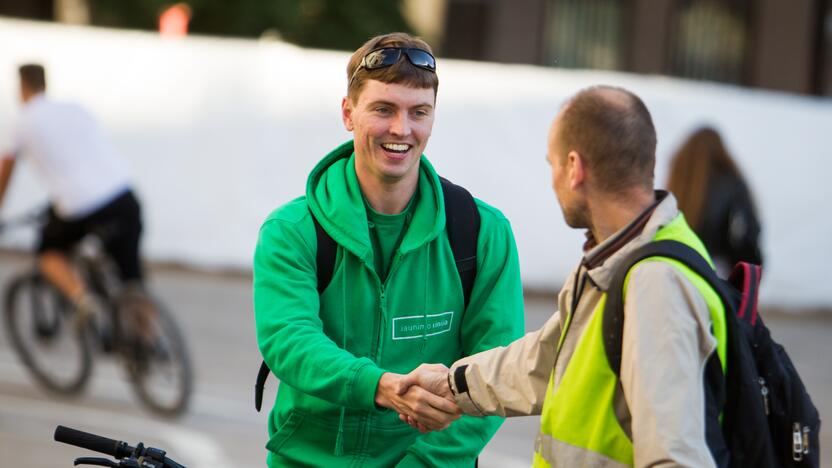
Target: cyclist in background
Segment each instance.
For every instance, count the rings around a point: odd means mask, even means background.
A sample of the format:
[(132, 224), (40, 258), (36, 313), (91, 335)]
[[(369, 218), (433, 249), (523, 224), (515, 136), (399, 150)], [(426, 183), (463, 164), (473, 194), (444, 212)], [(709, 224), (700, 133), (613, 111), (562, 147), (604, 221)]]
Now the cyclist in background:
[(19, 68), (22, 109), (11, 149), (0, 159), (0, 207), (18, 157), (28, 158), (47, 186), (50, 203), (46, 222), (41, 231), (37, 250), (39, 267), (45, 277), (74, 304), (80, 318), (87, 318), (96, 306), (86, 286), (70, 264), (68, 252), (90, 232), (105, 232), (103, 248), (114, 261), (124, 285), (124, 299), (146, 301), (142, 286), (142, 270), (139, 258), (139, 245), (142, 228), (139, 203), (133, 193), (126, 163), (115, 152), (101, 132), (94, 118), (84, 108), (72, 103), (56, 102), (45, 96), (46, 83), (44, 66), (27, 63)]

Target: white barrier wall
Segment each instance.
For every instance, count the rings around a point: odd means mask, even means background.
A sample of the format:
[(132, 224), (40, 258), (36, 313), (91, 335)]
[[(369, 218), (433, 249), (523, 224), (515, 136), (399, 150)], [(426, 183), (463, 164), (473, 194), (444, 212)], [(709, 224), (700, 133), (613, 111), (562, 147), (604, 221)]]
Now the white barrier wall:
[[(302, 49), (282, 43), (208, 38), (163, 39), (153, 34), (0, 19), (0, 148), (7, 146), (18, 107), (16, 66), (30, 60), (46, 65), (51, 96), (81, 102), (91, 110), (133, 167), (137, 189), (144, 203), (146, 231), (144, 250), (149, 259), (180, 261), (194, 266), (248, 268), (260, 222), (273, 208), (303, 193), (307, 173), (328, 150), (350, 137), (340, 122), (340, 102), (346, 87), (346, 53)], [(763, 302), (793, 307), (832, 306), (832, 289), (824, 282), (832, 257), (827, 242), (832, 236), (832, 222), (829, 218), (832, 120), (832, 101), (665, 78), (443, 60), (439, 59), (440, 88), (433, 136), (426, 152), (438, 171), (502, 210), (513, 223), (526, 287), (555, 289), (579, 259), (583, 233), (566, 228), (550, 186), (550, 170), (544, 159), (547, 127), (565, 98), (585, 86), (603, 83), (626, 87), (642, 97), (653, 114), (659, 137), (657, 173), (658, 186), (665, 184), (669, 157), (689, 132), (704, 122), (718, 126), (749, 180), (762, 216), (766, 261)], [(39, 182), (25, 166), (13, 182), (2, 217), (22, 212), (45, 199)], [(24, 236), (10, 234), (3, 237), (4, 245), (23, 245)]]

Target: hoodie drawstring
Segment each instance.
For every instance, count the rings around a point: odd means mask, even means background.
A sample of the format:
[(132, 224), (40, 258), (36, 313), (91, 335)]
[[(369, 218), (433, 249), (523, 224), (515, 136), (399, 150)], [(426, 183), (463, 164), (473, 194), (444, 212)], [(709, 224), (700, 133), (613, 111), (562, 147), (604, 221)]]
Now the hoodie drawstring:
[[(347, 330), (346, 326), (347, 318), (346, 314), (347, 306), (347, 291), (346, 280), (347, 276), (346, 271), (347, 263), (349, 256), (345, 251), (343, 258), (344, 264), (344, 271), (342, 275), (342, 349), (347, 350), (347, 339), (346, 334)], [(342, 406), (340, 410), (339, 424), (335, 443), (334, 454), (337, 458), (344, 454), (343, 447), (343, 438), (345, 414), (346, 408)]]
[(337, 458), (344, 454), (343, 447), (343, 437), (345, 412), (345, 408), (341, 406), (339, 424), (335, 445), (334, 454)]

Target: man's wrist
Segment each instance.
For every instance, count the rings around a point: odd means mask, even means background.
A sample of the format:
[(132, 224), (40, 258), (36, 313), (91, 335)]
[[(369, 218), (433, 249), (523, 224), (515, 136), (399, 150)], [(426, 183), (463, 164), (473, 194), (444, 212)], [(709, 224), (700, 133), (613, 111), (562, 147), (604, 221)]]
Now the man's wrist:
[(377, 385), (374, 400), (376, 406), (382, 408), (389, 408), (390, 406), (389, 399), (387, 395), (387, 386), (389, 378), (389, 373), (385, 372), (380, 377)]
[(456, 393), (452, 384), (452, 372), (448, 369), (446, 377), (447, 381), (447, 385), (450, 393), (454, 398), (456, 397)]

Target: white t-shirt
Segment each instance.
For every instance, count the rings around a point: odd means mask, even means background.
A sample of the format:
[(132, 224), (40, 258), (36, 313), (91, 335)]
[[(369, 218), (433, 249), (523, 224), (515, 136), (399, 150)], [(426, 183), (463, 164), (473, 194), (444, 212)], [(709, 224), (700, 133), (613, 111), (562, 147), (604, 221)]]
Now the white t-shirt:
[(41, 94), (32, 98), (23, 108), (16, 132), (12, 154), (16, 157), (24, 156), (32, 162), (46, 184), (50, 200), (59, 216), (66, 219), (78, 218), (88, 214), (103, 206), (130, 187), (130, 180), (126, 162), (115, 153), (91, 115), (78, 105), (52, 101)]

